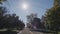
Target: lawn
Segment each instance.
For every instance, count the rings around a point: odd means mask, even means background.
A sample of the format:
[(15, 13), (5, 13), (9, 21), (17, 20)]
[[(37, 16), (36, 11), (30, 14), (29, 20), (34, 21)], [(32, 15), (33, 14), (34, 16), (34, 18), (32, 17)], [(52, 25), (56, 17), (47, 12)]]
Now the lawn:
[(60, 32), (57, 33), (60, 34)]
[(7, 31), (7, 29), (0, 29), (0, 34), (18, 34), (16, 33), (20, 31), (16, 30)]

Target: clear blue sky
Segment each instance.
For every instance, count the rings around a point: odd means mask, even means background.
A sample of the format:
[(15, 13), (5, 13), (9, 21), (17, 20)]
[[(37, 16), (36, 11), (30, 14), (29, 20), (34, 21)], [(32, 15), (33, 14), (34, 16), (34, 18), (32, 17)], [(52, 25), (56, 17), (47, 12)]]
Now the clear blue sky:
[[(26, 22), (26, 16), (30, 14), (31, 13), (37, 13), (39, 18), (43, 17), (41, 16), (45, 14), (46, 10), (52, 7), (53, 5), (53, 0), (8, 0), (5, 4), (4, 2), (4, 7), (5, 5), (10, 12), (10, 14), (15, 13), (16, 13), (17, 16), (19, 16), (19, 18), (25, 22)], [(27, 10), (22, 9), (21, 4), (25, 2), (26, 4), (27, 2), (28, 8)]]

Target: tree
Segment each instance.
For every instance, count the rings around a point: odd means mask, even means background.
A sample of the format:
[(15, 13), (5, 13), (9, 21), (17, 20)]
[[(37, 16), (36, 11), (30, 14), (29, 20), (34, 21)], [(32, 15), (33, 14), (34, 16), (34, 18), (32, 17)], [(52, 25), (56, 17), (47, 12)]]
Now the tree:
[(34, 28), (34, 26), (38, 29), (44, 29), (44, 25), (45, 24), (41, 23), (41, 19), (39, 18), (34, 18), (31, 24), (32, 24)]
[(17, 14), (12, 14), (11, 16), (10, 14), (6, 16), (5, 25), (3, 26), (9, 30), (16, 29), (14, 28), (19, 29), (23, 29), (25, 25), (21, 20), (20, 21), (18, 16), (15, 15)]
[(8, 0), (0, 0), (0, 4), (1, 4), (6, 1)]
[(27, 18), (29, 23), (26, 25), (30, 28), (34, 29), (38, 28), (36, 29), (42, 28), (40, 29), (44, 28), (44, 24), (42, 23), (41, 22), (40, 18), (37, 17), (37, 14), (33, 14), (33, 13), (27, 16)]
[(0, 29), (2, 27), (3, 29), (3, 25), (4, 21), (2, 20), (5, 20), (4, 17), (6, 14), (7, 13), (6, 8), (2, 7), (0, 7)]
[(32, 24), (33, 19), (37, 17), (37, 14), (32, 13), (29, 15), (27, 15), (27, 20), (29, 24), (30, 25), (26, 25), (31, 28), (32, 27), (31, 22)]
[[(54, 0), (55, 3), (53, 7), (52, 8), (47, 10), (46, 17), (46, 22), (49, 27), (50, 30), (55, 30), (57, 32), (59, 29), (60, 31), (60, 7), (59, 2), (56, 2), (59, 0)], [(57, 5), (57, 3), (58, 3), (58, 4)], [(56, 32), (56, 34), (57, 34), (57, 33)]]
[[(5, 14), (7, 11), (6, 12), (6, 7), (4, 7), (0, 6), (0, 28), (1, 28), (5, 27), (3, 25), (3, 23), (4, 25), (3, 20), (6, 20), (4, 18)], [(1, 4), (5, 1), (7, 0), (0, 0), (0, 4)]]
[(30, 23), (33, 19), (33, 18), (37, 17), (37, 14), (32, 13), (29, 15), (27, 15), (27, 21)]
[[(5, 7), (1, 7), (0, 5), (0, 29), (4, 29), (5, 28), (9, 30), (14, 29), (20, 29), (18, 28), (23, 29), (25, 25), (23, 22), (24, 21), (19, 20), (19, 16), (16, 16), (16, 14), (7, 14), (8, 11), (7, 10)], [(0, 0), (0, 4), (1, 4), (5, 1), (8, 1), (6, 0)]]

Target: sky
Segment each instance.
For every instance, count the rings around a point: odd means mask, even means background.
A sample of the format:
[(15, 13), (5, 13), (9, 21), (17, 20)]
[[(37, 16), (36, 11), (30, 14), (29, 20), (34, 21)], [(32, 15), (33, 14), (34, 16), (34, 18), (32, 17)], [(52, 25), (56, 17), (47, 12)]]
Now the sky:
[[(26, 16), (32, 13), (37, 13), (38, 14), (38, 18), (42, 18), (42, 14), (43, 16), (45, 14), (47, 9), (51, 8), (53, 5), (53, 0), (6, 0), (8, 1), (4, 2), (3, 6), (7, 7), (8, 11), (11, 11), (9, 13), (11, 14), (16, 13), (16, 15), (20, 17), (18, 18), (25, 22), (27, 21), (27, 17)], [(28, 5), (26, 7), (25, 5), (25, 9), (22, 4)]]

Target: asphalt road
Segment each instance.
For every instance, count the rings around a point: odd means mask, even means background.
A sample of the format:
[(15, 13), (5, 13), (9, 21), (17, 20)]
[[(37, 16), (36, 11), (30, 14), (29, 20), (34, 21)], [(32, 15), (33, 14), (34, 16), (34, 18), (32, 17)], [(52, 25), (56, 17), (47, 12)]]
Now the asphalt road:
[(16, 34), (45, 34), (45, 33), (33, 31), (31, 31), (27, 28), (26, 28), (23, 30)]

